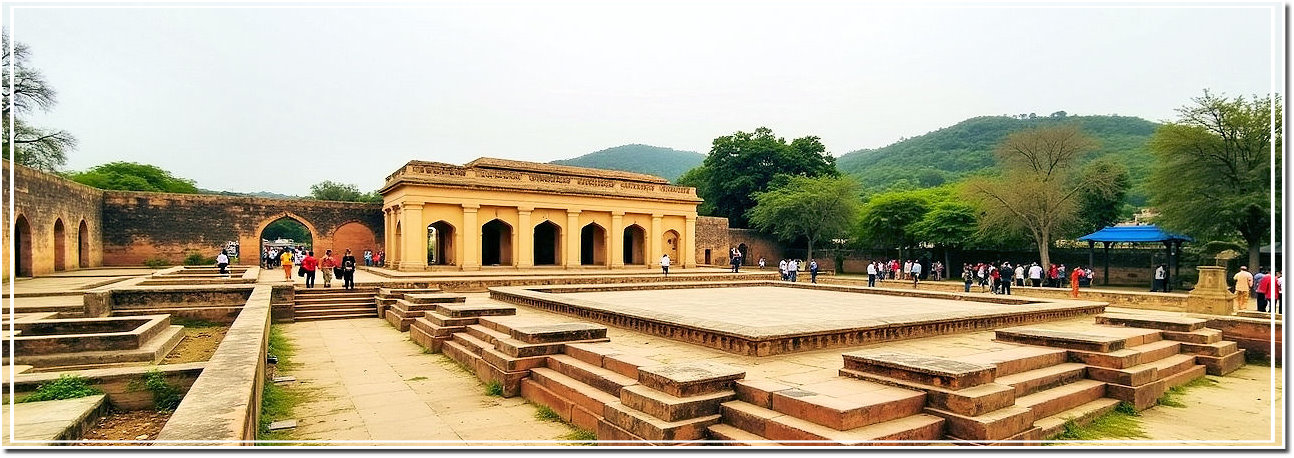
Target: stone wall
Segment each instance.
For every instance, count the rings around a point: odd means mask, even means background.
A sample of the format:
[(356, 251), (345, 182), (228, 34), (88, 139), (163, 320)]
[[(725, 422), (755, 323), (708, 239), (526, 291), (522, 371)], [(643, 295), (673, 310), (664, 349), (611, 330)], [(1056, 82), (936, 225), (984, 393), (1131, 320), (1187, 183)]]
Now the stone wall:
[[(103, 265), (102, 228), (102, 209), (103, 191), (7, 161), (1, 161), (3, 165), (3, 195), (6, 211), (2, 212), (4, 253), (0, 260), (7, 270), (13, 254), (17, 254), (16, 276), (46, 275), (58, 271)], [(11, 195), (9, 179), (11, 167), (15, 177), (13, 184), (13, 208), (17, 226), (11, 234), (8, 205)], [(61, 233), (55, 229), (61, 224)]]
[(182, 194), (113, 191), (104, 191), (103, 196), (103, 265), (139, 265), (150, 259), (163, 259), (171, 263), (177, 263), (193, 252), (212, 257), (229, 241), (238, 241), (241, 246), (240, 264), (257, 264), (261, 231), (270, 223), (284, 217), (292, 218), (307, 227), (312, 234), (314, 250), (332, 249), (337, 252), (350, 248), (358, 257), (365, 249), (382, 250), (383, 216), (380, 204)]
[(733, 245), (729, 245), (729, 227), (727, 218), (719, 217), (698, 216), (696, 224), (695, 245), (697, 251), (696, 255), (697, 265), (726, 265), (728, 251)]
[[(1120, 307), (1181, 312), (1186, 310), (1187, 295), (1175, 293), (1158, 293), (1106, 290), (1081, 288), (1077, 300), (1104, 302), (1113, 307)], [(1054, 299), (1069, 299), (1069, 288), (1024, 287), (1012, 286), (1012, 296)], [(957, 282), (921, 282), (917, 289), (935, 291), (960, 292), (964, 291), (964, 284)], [(818, 277), (821, 283), (866, 286), (866, 277)], [(911, 282), (890, 280), (877, 283), (877, 287), (890, 288), (911, 288)], [(979, 293), (981, 288), (977, 285), (972, 285), (971, 293)]]
[[(746, 245), (744, 265), (751, 266), (757, 265), (760, 258), (764, 257), (769, 266), (776, 267), (785, 251), (783, 246), (776, 241), (750, 229), (730, 228), (728, 232), (729, 243), (733, 246), (738, 247), (742, 244)], [(820, 262), (821, 267), (831, 267), (831, 262)], [(722, 262), (726, 262), (727, 256), (723, 255)]]

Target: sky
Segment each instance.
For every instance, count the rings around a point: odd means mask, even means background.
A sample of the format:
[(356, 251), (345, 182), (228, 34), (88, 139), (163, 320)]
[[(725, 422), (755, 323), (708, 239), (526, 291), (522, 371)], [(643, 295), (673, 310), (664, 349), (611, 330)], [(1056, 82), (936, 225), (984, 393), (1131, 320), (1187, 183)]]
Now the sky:
[(837, 156), (862, 148), (877, 148), (976, 116), (1026, 113), (1117, 114), (1164, 122), (1206, 88), (1229, 95), (1268, 94), (1275, 69), (1284, 69), (1284, 43), (1273, 40), (1273, 23), (1283, 37), (1283, 5), (1268, 3), (900, 3), (849, 1), (493, 1), (388, 3), (379, 7), (332, 3), (271, 4), (279, 8), (194, 8), (205, 4), (149, 4), (150, 8), (50, 8), (59, 4), (8, 3), (3, 19), (13, 38), (30, 46), (30, 62), (58, 92), (58, 105), (29, 119), (37, 126), (67, 130), (80, 140), (65, 168), (77, 171), (118, 159), (158, 165), (207, 189), (306, 195), (311, 184), (330, 179), (372, 191), (405, 162), (417, 159), (461, 164), (482, 156), (543, 162), (574, 157), (618, 145), (639, 143), (707, 153), (713, 138), (765, 126), (787, 139), (815, 135)]

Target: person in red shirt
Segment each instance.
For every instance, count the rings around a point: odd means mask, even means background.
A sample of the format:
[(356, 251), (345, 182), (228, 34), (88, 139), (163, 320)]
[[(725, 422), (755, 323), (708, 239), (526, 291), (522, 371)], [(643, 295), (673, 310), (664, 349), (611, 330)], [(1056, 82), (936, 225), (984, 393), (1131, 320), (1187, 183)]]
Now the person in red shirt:
[(1058, 265), (1052, 264), (1051, 265), (1048, 272), (1048, 282), (1050, 287), (1060, 287), (1060, 277)]
[(313, 251), (309, 251), (302, 262), (302, 267), (305, 271), (306, 287), (312, 289), (315, 283), (316, 273), (318, 266), (318, 261), (314, 256)]
[(1270, 312), (1269, 308), (1274, 309), (1275, 301), (1280, 298), (1280, 288), (1275, 275), (1265, 275), (1258, 283), (1255, 289), (1257, 294), (1263, 295), (1267, 299), (1266, 304), (1259, 302), (1260, 307), (1259, 311), (1266, 312)]
[(330, 288), (332, 279), (333, 279), (337, 262), (333, 256), (331, 250), (326, 250), (325, 254), (319, 261), (319, 265), (323, 278), (325, 288)]
[(1071, 298), (1079, 298), (1079, 288), (1080, 282), (1085, 273), (1081, 266), (1076, 266), (1072, 271), (1070, 280), (1071, 288)]

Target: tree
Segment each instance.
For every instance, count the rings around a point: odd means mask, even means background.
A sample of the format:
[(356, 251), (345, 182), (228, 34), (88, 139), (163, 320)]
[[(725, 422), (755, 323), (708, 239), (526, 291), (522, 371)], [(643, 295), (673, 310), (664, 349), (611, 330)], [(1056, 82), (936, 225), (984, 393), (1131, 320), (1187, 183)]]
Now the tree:
[(281, 218), (267, 225), (261, 234), (262, 238), (272, 241), (279, 239), (288, 239), (297, 244), (306, 245), (312, 245), (312, 237), (308, 228), (301, 223), (293, 219), (287, 218)]
[(918, 221), (911, 224), (908, 228), (915, 239), (927, 242), (943, 249), (945, 266), (951, 270), (950, 250), (963, 248), (972, 243), (978, 229), (978, 220), (975, 208), (967, 204), (953, 201), (938, 202)]
[[(1167, 229), (1183, 232), (1201, 239), (1234, 239), (1237, 235), (1248, 247), (1248, 266), (1255, 272), (1259, 265), (1259, 248), (1271, 236), (1268, 232), (1272, 216), (1270, 201), (1273, 190), (1270, 185), (1273, 138), (1275, 142), (1276, 164), (1280, 167), (1281, 139), (1278, 133), (1282, 130), (1282, 111), (1279, 100), (1256, 96), (1252, 98), (1216, 96), (1206, 90), (1203, 96), (1192, 99), (1193, 104), (1178, 108), (1179, 120), (1160, 126), (1149, 143), (1155, 159), (1147, 186), (1152, 204), (1160, 213), (1156, 221)], [(1275, 125), (1270, 122), (1274, 108)]]
[(1128, 216), (1126, 198), (1131, 185), (1128, 169), (1121, 164), (1108, 158), (1102, 158), (1088, 163), (1082, 170), (1084, 181), (1108, 181), (1112, 185), (1102, 189), (1092, 188), (1083, 190), (1079, 196), (1078, 222), (1075, 231), (1079, 236), (1091, 233), (1113, 224)]
[[(66, 131), (43, 129), (27, 124), (22, 117), (35, 109), (49, 111), (56, 102), (56, 91), (46, 83), (40, 72), (28, 65), (29, 48), (23, 43), (14, 43), (11, 53), (8, 33), (3, 31), (0, 35), (0, 44), (3, 48), (3, 57), (0, 63), (3, 67), (2, 78), (3, 127), (4, 131), (2, 149), (4, 158), (11, 159), (16, 163), (51, 172), (55, 171), (66, 163), (66, 153), (75, 147), (76, 139)], [(11, 113), (13, 117), (13, 138), (9, 137)], [(13, 84), (9, 84), (12, 76)]]
[(1041, 263), (1045, 266), (1050, 264), (1049, 247), (1061, 229), (1075, 220), (1077, 213), (1077, 196), (1084, 191), (1110, 189), (1113, 185), (1110, 175), (1086, 175), (1077, 173), (1078, 163), (1083, 157), (1098, 146), (1096, 141), (1086, 135), (1074, 124), (1035, 128), (1008, 135), (995, 151), (1001, 170), (1000, 176), (971, 178), (964, 183), (966, 196), (982, 211), (981, 230), (1005, 229), (1009, 231), (1024, 230), (1038, 247)]
[(703, 201), (698, 207), (697, 211), (699, 215), (708, 216), (715, 216), (717, 210), (712, 199), (707, 197), (705, 192), (708, 186), (709, 174), (709, 169), (704, 166), (698, 166), (689, 170), (681, 175), (676, 182), (676, 186), (688, 187), (692, 187), (697, 189), (698, 196), (702, 197)]
[(690, 171), (684, 178), (705, 179), (698, 188), (699, 195), (713, 206), (715, 216), (727, 217), (733, 227), (747, 227), (746, 213), (756, 205), (753, 195), (772, 189), (776, 175), (800, 175), (808, 177), (827, 176), (839, 176), (834, 160), (818, 137), (810, 136), (795, 139), (789, 144), (782, 138), (776, 137), (770, 129), (762, 127), (752, 132), (737, 132), (732, 135), (715, 138), (711, 150), (701, 167), (702, 171)]
[(860, 185), (851, 178), (825, 175), (816, 177), (792, 176), (784, 185), (755, 195), (756, 204), (748, 213), (750, 222), (758, 229), (788, 242), (803, 237), (807, 242), (807, 258), (812, 259), (815, 242), (843, 237), (855, 223), (860, 207), (859, 197)]
[(860, 239), (870, 241), (888, 248), (895, 247), (899, 249), (899, 255), (902, 259), (904, 249), (915, 244), (914, 234), (911, 229), (912, 225), (924, 218), (930, 207), (930, 199), (921, 191), (903, 191), (901, 192), (889, 192), (873, 196), (863, 208), (858, 227)]
[(325, 181), (312, 185), (310, 197), (314, 199), (332, 201), (361, 202), (383, 202), (382, 196), (375, 192), (365, 193), (361, 193), (356, 185), (339, 183), (326, 180)]
[(193, 180), (175, 177), (170, 172), (156, 166), (131, 162), (118, 161), (100, 165), (86, 171), (70, 174), (68, 178), (79, 183), (101, 189), (179, 193), (195, 193), (199, 192)]

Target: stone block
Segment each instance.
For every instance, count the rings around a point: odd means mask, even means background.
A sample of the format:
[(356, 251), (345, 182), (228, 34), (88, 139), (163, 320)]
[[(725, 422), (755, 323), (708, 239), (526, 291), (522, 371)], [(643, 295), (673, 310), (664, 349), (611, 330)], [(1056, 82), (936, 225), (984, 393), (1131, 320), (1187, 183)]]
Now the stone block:
[(1029, 408), (1012, 406), (1004, 409), (1000, 409), (977, 416), (967, 416), (933, 408), (925, 408), (926, 413), (944, 418), (947, 435), (967, 440), (1002, 440), (1015, 435), (1032, 427), (1035, 416)]
[[(504, 353), (514, 357), (525, 357), (547, 355), (556, 355), (562, 353), (564, 347), (564, 343), (553, 343), (529, 344), (513, 339), (502, 339), (495, 343), (495, 347)], [(584, 341), (580, 342), (604, 342), (610, 339), (604, 339)]]
[(731, 390), (734, 381), (744, 378), (745, 372), (727, 365), (704, 361), (638, 367), (638, 380), (641, 384), (677, 397), (686, 397), (715, 392)]
[(568, 376), (546, 368), (536, 368), (531, 370), (531, 377), (545, 387), (556, 394), (589, 411), (598, 414), (600, 419), (604, 405), (619, 401), (618, 397), (592, 387)]
[(732, 391), (722, 391), (684, 398), (671, 395), (639, 385), (630, 385), (620, 390), (620, 402), (627, 407), (640, 411), (662, 420), (669, 422), (679, 421), (699, 417), (718, 414), (720, 403), (736, 399), (736, 393)]
[(620, 351), (607, 346), (594, 343), (587, 344), (568, 344), (564, 346), (563, 353), (577, 359), (599, 367), (604, 367), (604, 356), (618, 353)]
[(1142, 353), (1137, 351), (1124, 349), (1110, 352), (1095, 352), (1089, 351), (1071, 350), (1069, 354), (1071, 361), (1078, 362), (1092, 366), (1120, 369), (1129, 368), (1141, 364), (1141, 359)]
[(1081, 380), (1076, 382), (1018, 398), (1015, 405), (1029, 408), (1037, 418), (1047, 417), (1100, 398), (1106, 394), (1106, 383), (1092, 380)]
[(553, 355), (546, 358), (546, 364), (548, 368), (589, 386), (618, 398), (623, 387), (637, 384), (637, 380), (629, 378), (604, 368), (594, 366), (566, 355)]
[(607, 330), (605, 326), (588, 323), (559, 323), (555, 324), (520, 326), (511, 329), (510, 336), (514, 339), (530, 344), (593, 340), (605, 338)]
[(661, 364), (657, 361), (643, 357), (625, 354), (614, 354), (603, 357), (602, 366), (617, 373), (634, 379), (638, 379), (638, 368), (644, 366), (651, 366)]
[(441, 314), (453, 318), (460, 318), (486, 316), (516, 315), (516, 308), (511, 306), (489, 305), (468, 305), (446, 304), (438, 304), (437, 311)]
[(1057, 365), (1002, 377), (998, 377), (995, 383), (1009, 385), (1015, 388), (1017, 397), (1048, 389), (1076, 381), (1084, 377), (1086, 365), (1077, 363), (1065, 363)]
[(764, 437), (768, 437), (766, 430), (769, 420), (785, 415), (775, 411), (740, 401), (730, 401), (721, 404), (721, 414), (724, 422), (738, 428)]
[(531, 402), (536, 404), (545, 406), (557, 413), (564, 421), (571, 421), (572, 417), (572, 404), (567, 400), (562, 398), (533, 380), (529, 379), (521, 380), (520, 389), (520, 393), (522, 397)]
[(772, 392), (772, 410), (838, 430), (848, 430), (912, 415), (920, 413), (925, 404), (925, 392), (888, 387), (878, 390), (862, 392), (845, 398), (828, 396), (802, 389), (794, 388)]
[(793, 388), (792, 386), (766, 379), (746, 379), (734, 381), (734, 387), (739, 400), (764, 408), (768, 409), (772, 409), (772, 402), (771, 393), (777, 391)]
[(1106, 353), (1123, 349), (1126, 343), (1125, 338), (1055, 330), (1020, 328), (1009, 328), (995, 331), (996, 340), (1015, 343)]
[(1129, 386), (1110, 383), (1106, 385), (1106, 391), (1105, 396), (1111, 398), (1130, 403), (1139, 411), (1156, 405), (1158, 398), (1162, 396), (1168, 387), (1163, 379), (1139, 386)]
[(1115, 384), (1130, 386), (1141, 386), (1159, 379), (1158, 371), (1156, 367), (1152, 365), (1140, 365), (1122, 369), (1089, 366), (1086, 371), (1087, 378), (1094, 380)]
[(1244, 353), (1247, 351), (1242, 349), (1228, 355), (1216, 357), (1212, 356), (1200, 355), (1196, 355), (1196, 362), (1205, 366), (1209, 375), (1222, 376), (1230, 373), (1242, 367), (1245, 363)]
[(1187, 343), (1183, 342), (1181, 345), (1181, 353), (1218, 357), (1235, 353), (1238, 349), (1236, 342), (1227, 341), (1215, 342), (1217, 343), (1201, 344)]
[(1172, 315), (1140, 315), (1108, 313), (1096, 316), (1096, 323), (1103, 324), (1120, 325), (1130, 327), (1154, 329), (1178, 332), (1189, 332), (1198, 330), (1204, 327), (1206, 320)]
[(1023, 346), (1003, 350), (981, 353), (959, 357), (958, 360), (977, 364), (992, 365), (997, 368), (995, 375), (1000, 377), (1050, 366), (1061, 364), (1067, 361), (1067, 351), (1062, 349)]
[(604, 418), (598, 421), (596, 432), (598, 446), (645, 446), (656, 445), (649, 442), (645, 442), (644, 439), (608, 422)]
[(943, 358), (896, 352), (878, 352), (868, 351), (844, 354), (845, 368), (857, 371), (873, 373), (893, 378), (912, 381), (928, 385), (954, 390), (958, 390), (984, 384), (994, 380), (996, 368), (993, 366), (969, 363)]
[(411, 304), (440, 304), (461, 303), (465, 302), (466, 297), (462, 295), (442, 293), (410, 293), (403, 295), (403, 300)]
[(579, 428), (589, 431), (596, 431), (598, 423), (603, 418), (600, 414), (601, 410), (599, 409), (595, 413), (579, 405), (573, 405), (572, 407), (570, 423)]
[(1222, 340), (1222, 332), (1218, 330), (1206, 328), (1188, 332), (1184, 332), (1164, 331), (1162, 334), (1165, 339), (1189, 343), (1202, 344), (1216, 343)]
[(966, 416), (976, 416), (1013, 405), (1016, 399), (1014, 387), (995, 383), (989, 383), (956, 391), (924, 384), (841, 368), (839, 372), (842, 376), (852, 377), (892, 386), (925, 391), (927, 406)]
[(604, 421), (619, 427), (632, 434), (653, 441), (688, 441), (704, 439), (705, 427), (720, 422), (720, 415), (717, 414), (673, 422), (665, 421), (627, 407), (620, 403), (613, 403), (605, 406), (603, 413)]

